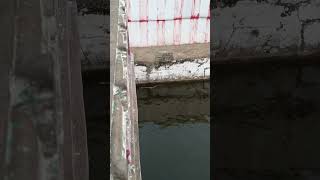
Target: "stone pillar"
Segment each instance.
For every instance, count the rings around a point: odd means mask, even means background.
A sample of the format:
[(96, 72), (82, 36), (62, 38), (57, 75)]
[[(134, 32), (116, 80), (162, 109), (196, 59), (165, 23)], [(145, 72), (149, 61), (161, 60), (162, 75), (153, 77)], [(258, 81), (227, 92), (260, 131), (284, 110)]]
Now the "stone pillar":
[(111, 18), (111, 42), (110, 53), (111, 57), (110, 67), (111, 77), (110, 82), (111, 86), (110, 91), (110, 101), (111, 106), (110, 111), (111, 113), (110, 122), (110, 179), (115, 180), (141, 180), (140, 165), (139, 150), (137, 104), (135, 86), (134, 65), (132, 56), (129, 51), (128, 44), (128, 40), (126, 8), (126, 0), (120, 0), (111, 2), (111, 10), (110, 14)]
[[(1, 116), (3, 113), (1, 124), (1, 140), (1, 170), (0, 179), (13, 180), (88, 180), (88, 160), (87, 155), (86, 132), (82, 94), (81, 70), (80, 66), (79, 41), (76, 22), (77, 8), (74, 1), (54, 0), (29, 0), (25, 1), (17, 0), (6, 4), (2, 2), (7, 16), (6, 21), (9, 32), (0, 34), (6, 36), (4, 45), (0, 49), (6, 48), (6, 54), (2, 55), (1, 68), (7, 67), (9, 70), (0, 71), (5, 75), (5, 80), (1, 90), (1, 107)], [(3, 94), (9, 94), (9, 98), (4, 98)]]

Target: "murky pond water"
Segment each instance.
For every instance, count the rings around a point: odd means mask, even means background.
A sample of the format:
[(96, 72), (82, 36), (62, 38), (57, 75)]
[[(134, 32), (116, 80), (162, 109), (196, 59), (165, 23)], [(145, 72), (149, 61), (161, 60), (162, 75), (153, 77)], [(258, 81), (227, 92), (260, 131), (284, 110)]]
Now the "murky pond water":
[(214, 93), (214, 101), (212, 101), (214, 109), (212, 117), (214, 120), (214, 151), (211, 155), (214, 160), (212, 165), (215, 169), (214, 179), (239, 180), (320, 180), (320, 154), (319, 156), (320, 147), (319, 139), (320, 133), (320, 110), (320, 81), (319, 77), (320, 73), (320, 64), (314, 64), (258, 63), (256, 64), (240, 64), (215, 66)]
[(166, 84), (143, 87), (139, 87), (137, 92), (138, 98), (140, 137), (140, 153), (142, 176), (143, 180), (193, 180), (197, 179), (202, 180), (210, 180), (210, 135), (209, 108), (210, 101), (209, 98), (209, 82), (195, 82), (197, 83), (170, 84)]

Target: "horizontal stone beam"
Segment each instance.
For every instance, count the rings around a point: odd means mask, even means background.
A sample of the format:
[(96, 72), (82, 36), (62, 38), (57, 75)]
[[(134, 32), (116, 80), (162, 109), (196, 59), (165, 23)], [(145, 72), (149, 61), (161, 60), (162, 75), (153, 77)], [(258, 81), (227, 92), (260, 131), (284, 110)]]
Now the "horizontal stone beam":
[(152, 66), (144, 65), (136, 65), (135, 70), (136, 82), (139, 84), (148, 83), (152, 83), (171, 82), (184, 81), (201, 80), (210, 78), (210, 58), (203, 58), (201, 59), (187, 59), (178, 61), (174, 61), (160, 62), (150, 65)]
[(174, 82), (181, 81), (198, 80), (210, 78), (210, 43), (205, 43), (203, 44), (194, 44), (171, 46), (140, 47), (130, 48), (135, 57), (135, 69), (136, 83), (141, 84), (150, 83)]

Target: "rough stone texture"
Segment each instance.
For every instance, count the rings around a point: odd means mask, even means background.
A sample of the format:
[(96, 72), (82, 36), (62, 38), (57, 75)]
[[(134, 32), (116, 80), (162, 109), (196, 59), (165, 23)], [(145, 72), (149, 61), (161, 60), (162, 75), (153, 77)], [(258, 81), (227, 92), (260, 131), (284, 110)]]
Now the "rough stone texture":
[(110, 1), (106, 0), (77, 0), (78, 7), (78, 11), (82, 13), (80, 14), (92, 14), (109, 15), (110, 13)]
[[(82, 88), (79, 55), (79, 40), (76, 22), (77, 9), (74, 1), (55, 0), (51, 1), (40, 1), (34, 0), (22, 1), (18, 0), (11, 5), (7, 4), (3, 7), (14, 12), (9, 14), (7, 21), (8, 29), (13, 31), (3, 35), (7, 36), (5, 47), (11, 55), (5, 56), (1, 65), (8, 68), (1, 73), (10, 72), (4, 78), (10, 81), (4, 81), (3, 89), (8, 88), (9, 105), (3, 97), (1, 103), (7, 112), (0, 123), (5, 122), (5, 126), (1, 126), (1, 133), (5, 131), (5, 142), (1, 150), (1, 170), (0, 179), (18, 180), (22, 179), (29, 180), (88, 180), (88, 171), (86, 135), (82, 94)], [(10, 67), (6, 66), (9, 61)], [(1, 93), (6, 90), (1, 89)]]
[(304, 31), (304, 38), (307, 43), (306, 46), (312, 48), (316, 48), (320, 46), (320, 33), (319, 35), (320, 29), (320, 23), (315, 23), (307, 26), (306, 27)]
[(139, 141), (137, 108), (137, 104), (135, 87), (134, 64), (133, 59), (129, 52), (128, 45), (127, 19), (126, 14), (126, 0), (119, 0), (111, 3), (111, 17), (113, 17), (111, 23), (111, 32), (112, 36), (110, 49), (111, 57), (110, 91), (110, 116), (110, 179), (115, 180), (141, 180), (139, 148)]
[(110, 10), (109, 6), (111, 1), (101, 0), (77, 0), (78, 8), (78, 22), (80, 37), (81, 57), (80, 55), (83, 72), (94, 70), (107, 70), (109, 67), (109, 56), (110, 58), (109, 51), (110, 29)]
[(210, 76), (210, 46), (207, 42), (202, 44), (194, 44), (171, 46), (163, 46), (147, 47), (131, 48), (130, 50), (134, 55), (135, 62), (136, 66), (135, 69), (136, 81), (138, 84), (143, 83), (169, 82), (176, 81), (184, 81), (193, 80), (208, 79)]
[(138, 64), (144, 64), (148, 65), (157, 63), (157, 62), (161, 59), (157, 58), (163, 54), (169, 54), (173, 57), (172, 60), (178, 60), (176, 61), (187, 59), (208, 58), (210, 57), (210, 44), (208, 43), (205, 43), (201, 44), (187, 44), (185, 45), (167, 46), (143, 47), (132, 48), (131, 46), (130, 50), (134, 55), (135, 62)]
[(319, 34), (315, 32), (319, 31), (320, 17), (320, 3), (316, 0), (287, 1), (283, 0), (272, 1), (244, 0), (237, 0), (229, 1), (225, 0), (218, 4), (214, 3), (211, 11), (212, 19), (211, 30), (213, 53), (216, 61), (234, 58), (257, 57), (283, 56), (290, 55), (302, 55), (319, 52)]
[(135, 65), (135, 70), (136, 84), (151, 83), (171, 82), (186, 81), (190, 81), (208, 79), (210, 78), (210, 58), (188, 59), (178, 60), (174, 60), (173, 57), (169, 58), (166, 56), (160, 56), (161, 60), (156, 61), (151, 64), (143, 65), (145, 64)]
[(81, 51), (81, 57), (82, 71), (105, 69), (109, 68), (109, 53), (108, 49), (109, 45), (110, 29), (109, 24), (109, 15), (98, 14), (98, 12), (92, 12), (92, 14), (78, 14), (78, 20), (80, 37)]

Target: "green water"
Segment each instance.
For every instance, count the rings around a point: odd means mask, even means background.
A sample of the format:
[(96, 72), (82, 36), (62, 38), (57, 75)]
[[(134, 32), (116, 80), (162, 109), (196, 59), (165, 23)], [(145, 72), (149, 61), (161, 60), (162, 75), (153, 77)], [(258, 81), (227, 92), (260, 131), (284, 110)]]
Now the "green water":
[(198, 83), (178, 84), (167, 84), (154, 86), (151, 88), (138, 88), (137, 94), (138, 98), (139, 122), (140, 129), (139, 130), (141, 170), (143, 180), (210, 180), (210, 143), (209, 102), (209, 83), (197, 82)]
[(143, 123), (140, 129), (140, 145), (142, 176), (144, 180), (210, 180), (210, 141), (209, 134), (210, 136), (209, 123), (185, 124), (181, 124), (177, 126), (167, 127), (164, 128), (153, 123)]

